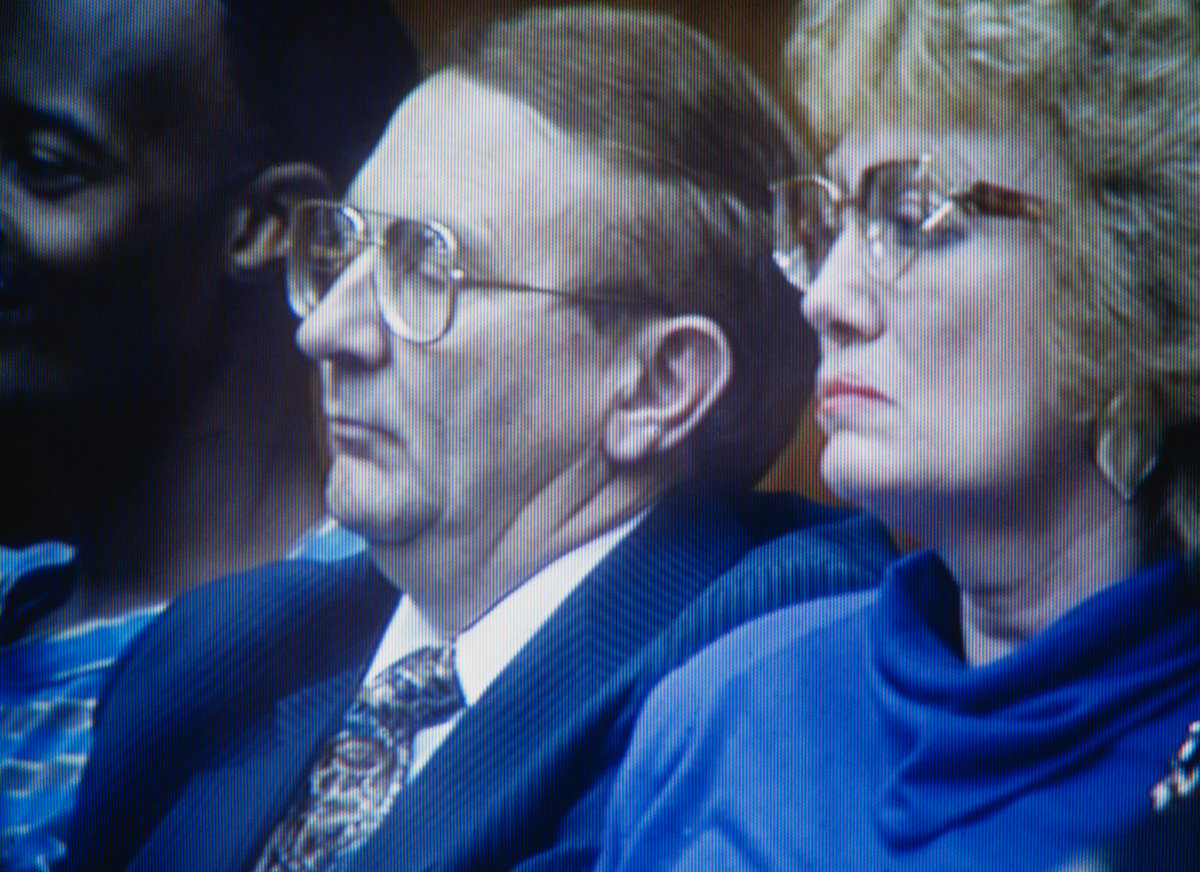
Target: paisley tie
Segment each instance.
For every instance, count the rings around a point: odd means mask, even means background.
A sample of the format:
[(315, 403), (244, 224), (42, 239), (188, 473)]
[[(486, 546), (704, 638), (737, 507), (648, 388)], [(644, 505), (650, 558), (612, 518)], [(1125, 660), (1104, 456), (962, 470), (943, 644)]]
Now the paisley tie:
[(453, 646), (421, 648), (398, 661), (365, 685), (346, 715), (342, 728), (327, 744), (310, 774), (307, 787), (272, 833), (255, 868), (256, 872), (324, 872), (351, 855), (376, 831), (404, 783), (411, 762), (413, 737), (421, 730), (450, 718), (465, 705), (454, 671)]

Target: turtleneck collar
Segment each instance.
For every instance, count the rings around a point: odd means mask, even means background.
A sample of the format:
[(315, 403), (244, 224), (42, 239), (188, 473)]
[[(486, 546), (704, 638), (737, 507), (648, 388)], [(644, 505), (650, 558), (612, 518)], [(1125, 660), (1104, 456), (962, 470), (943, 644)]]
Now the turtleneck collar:
[(1200, 685), (1200, 583), (1177, 555), (1144, 569), (1078, 605), (1010, 654), (981, 667), (968, 667), (962, 654), (958, 587), (933, 552), (921, 552), (894, 564), (885, 575), (880, 601), (870, 621), (868, 660), (872, 687), (883, 722), (889, 773), (882, 786), (877, 821), (884, 839), (898, 848), (921, 845), (968, 819), (983, 815), (1103, 750), (1114, 738), (1188, 694), (1194, 695)]

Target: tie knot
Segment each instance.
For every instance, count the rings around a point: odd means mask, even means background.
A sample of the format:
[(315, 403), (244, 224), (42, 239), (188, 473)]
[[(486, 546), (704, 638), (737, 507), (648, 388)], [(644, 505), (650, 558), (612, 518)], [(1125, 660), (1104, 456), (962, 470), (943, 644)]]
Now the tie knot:
[(393, 731), (404, 727), (411, 734), (445, 720), (466, 705), (454, 669), (454, 649), (452, 645), (422, 647), (398, 660), (378, 675), (363, 690), (358, 702), (373, 710), (380, 721)]

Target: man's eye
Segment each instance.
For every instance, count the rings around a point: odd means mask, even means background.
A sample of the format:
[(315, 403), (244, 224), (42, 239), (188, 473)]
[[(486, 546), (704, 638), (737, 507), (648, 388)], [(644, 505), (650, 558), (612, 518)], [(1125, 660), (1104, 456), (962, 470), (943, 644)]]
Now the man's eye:
[(446, 282), (448, 272), (446, 266), (440, 259), (422, 258), (416, 271), (416, 275), (422, 281), (434, 285), (439, 285)]
[(41, 198), (55, 199), (70, 195), (90, 182), (92, 174), (88, 165), (77, 157), (57, 148), (34, 142), (14, 151), (8, 157), (8, 162), (15, 173), (17, 182)]

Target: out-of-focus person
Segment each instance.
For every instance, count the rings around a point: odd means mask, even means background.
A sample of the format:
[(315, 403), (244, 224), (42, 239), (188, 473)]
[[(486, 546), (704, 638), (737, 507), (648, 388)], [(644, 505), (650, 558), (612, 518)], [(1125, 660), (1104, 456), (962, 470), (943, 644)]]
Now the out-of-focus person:
[[(286, 562), (222, 580), (179, 598), (123, 661), (97, 716), (96, 750), (84, 779), (68, 846), (68, 869), (323, 870), (587, 869), (594, 861), (612, 777), (648, 687), (711, 638), (773, 607), (873, 581), (893, 552), (879, 528), (862, 517), (790, 497), (748, 491), (789, 438), (817, 352), (790, 286), (772, 259), (771, 179), (812, 167), (779, 106), (744, 67), (710, 40), (666, 16), (587, 6), (530, 9), (467, 29), (447, 49), (447, 63), (406, 98), (341, 201), (318, 199), (297, 206), (287, 259), (300, 348), (320, 365), (332, 463), (325, 494), (333, 517), (368, 540), (370, 553), (338, 564)], [(758, 545), (784, 537), (788, 564), (739, 567)]]
[(1194, 570), (1200, 527), (1200, 20), (1191, 0), (818, 1), (803, 3), (787, 52), (791, 86), (825, 154), (826, 173), (777, 184), (777, 256), (803, 296), (803, 312), (821, 336), (817, 415), (828, 437), (820, 468), (832, 491), (927, 547), (889, 567), (879, 591), (782, 611), (741, 629), (674, 674), (647, 703), (614, 799), (601, 869), (1048, 869), (1172, 802), (1163, 784), (1200, 708), (1200, 583)]
[(0, 6), (0, 506), (0, 866), (6, 870), (42, 869), (60, 853), (61, 828), (88, 753), (92, 708), (110, 664), (173, 595), (201, 581), (278, 558), (321, 514), (321, 473), (309, 367), (294, 347), (281, 265), (289, 205), (298, 199), (341, 190), (376, 139), (396, 102), (418, 80), (417, 54), (387, 0), (352, 0), (344, 3), (202, 0), (157, 3), (6, 0)]

